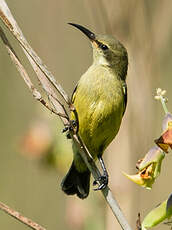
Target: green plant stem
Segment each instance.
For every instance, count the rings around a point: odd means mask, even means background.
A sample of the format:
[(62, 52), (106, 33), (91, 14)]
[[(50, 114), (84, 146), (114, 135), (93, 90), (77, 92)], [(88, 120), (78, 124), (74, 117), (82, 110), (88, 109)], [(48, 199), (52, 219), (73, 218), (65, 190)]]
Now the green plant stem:
[(161, 103), (165, 113), (166, 115), (168, 112), (168, 110), (166, 105), (165, 98), (162, 96), (160, 96)]

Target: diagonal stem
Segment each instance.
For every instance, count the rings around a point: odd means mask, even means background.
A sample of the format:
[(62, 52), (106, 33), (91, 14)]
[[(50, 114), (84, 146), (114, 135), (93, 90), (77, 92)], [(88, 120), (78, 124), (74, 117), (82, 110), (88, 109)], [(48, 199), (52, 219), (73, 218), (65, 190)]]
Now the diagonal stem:
[(45, 228), (35, 222), (28, 218), (24, 216), (20, 213), (18, 211), (14, 210), (8, 206), (4, 204), (1, 201), (0, 203), (0, 210), (1, 210), (13, 217), (18, 220), (22, 223), (26, 225), (32, 229), (35, 230), (46, 230)]

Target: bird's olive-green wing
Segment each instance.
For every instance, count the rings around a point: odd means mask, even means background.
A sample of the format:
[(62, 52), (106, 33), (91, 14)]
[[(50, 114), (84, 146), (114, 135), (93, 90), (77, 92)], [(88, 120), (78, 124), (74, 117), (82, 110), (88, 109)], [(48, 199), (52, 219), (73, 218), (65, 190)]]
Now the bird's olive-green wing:
[(78, 85), (78, 83), (75, 87), (73, 92), (71, 98), (72, 103), (74, 103), (77, 89)]

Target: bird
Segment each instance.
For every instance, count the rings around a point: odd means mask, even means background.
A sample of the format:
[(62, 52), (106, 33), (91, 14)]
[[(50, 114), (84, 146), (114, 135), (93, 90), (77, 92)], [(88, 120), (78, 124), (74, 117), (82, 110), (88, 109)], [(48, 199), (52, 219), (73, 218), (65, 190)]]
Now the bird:
[[(102, 156), (105, 150), (115, 137), (119, 130), (123, 116), (125, 112), (127, 103), (127, 88), (126, 79), (128, 67), (128, 55), (127, 50), (120, 41), (111, 35), (100, 35), (92, 32), (83, 26), (73, 23), (67, 23), (80, 30), (89, 40), (91, 44), (93, 52), (93, 63), (81, 77), (75, 88), (71, 98), (71, 100), (77, 112), (78, 118), (78, 133), (91, 155), (94, 161), (99, 160), (103, 171), (103, 173), (98, 180), (93, 182), (93, 185), (97, 185), (100, 186), (94, 190), (101, 190), (107, 187), (108, 181), (108, 175)], [(84, 199), (89, 195), (90, 185), (90, 172), (80, 154), (74, 143), (73, 144), (73, 161), (68, 172), (61, 183), (62, 190), (68, 195), (77, 195), (80, 199)], [(71, 120), (76, 119), (72, 112), (71, 116)]]

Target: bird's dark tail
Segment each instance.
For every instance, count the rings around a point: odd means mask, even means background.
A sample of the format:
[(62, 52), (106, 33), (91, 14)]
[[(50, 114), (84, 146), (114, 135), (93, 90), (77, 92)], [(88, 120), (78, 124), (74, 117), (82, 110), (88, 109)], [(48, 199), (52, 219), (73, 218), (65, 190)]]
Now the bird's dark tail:
[(72, 195), (76, 194), (79, 198), (83, 199), (87, 197), (89, 193), (90, 181), (90, 171), (88, 170), (84, 171), (86, 172), (81, 172), (77, 171), (76, 166), (75, 168), (74, 162), (73, 162), (67, 174), (63, 180), (62, 181), (61, 186), (63, 191), (68, 195)]

